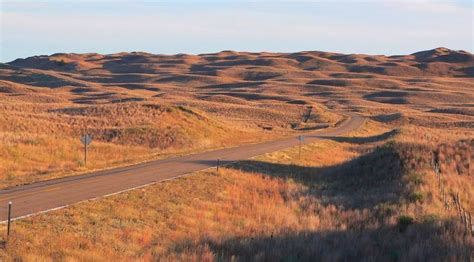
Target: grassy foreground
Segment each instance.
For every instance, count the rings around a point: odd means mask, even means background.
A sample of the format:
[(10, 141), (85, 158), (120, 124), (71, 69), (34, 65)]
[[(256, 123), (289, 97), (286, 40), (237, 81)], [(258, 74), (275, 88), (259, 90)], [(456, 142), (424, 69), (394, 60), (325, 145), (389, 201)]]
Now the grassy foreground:
[[(114, 260), (189, 260), (200, 261), (227, 260), (288, 261), (321, 259), (327, 261), (344, 260), (411, 261), (469, 261), (474, 255), (474, 238), (467, 234), (454, 213), (444, 209), (436, 184), (436, 179), (430, 167), (431, 150), (441, 138), (435, 133), (430, 137), (423, 136), (419, 129), (406, 128), (392, 131), (370, 121), (366, 127), (346, 137), (323, 140), (304, 147), (302, 157), (298, 159), (298, 149), (294, 148), (270, 154), (222, 168), (219, 173), (209, 170), (142, 189), (93, 201), (80, 203), (68, 208), (14, 222), (13, 235), (0, 251), (0, 260), (64, 260), (69, 261)], [(453, 174), (444, 178), (449, 188), (460, 191), (467, 209), (472, 210), (474, 203), (469, 198), (474, 191), (473, 184), (468, 182), (472, 177)], [(461, 138), (464, 134), (451, 134), (450, 139)]]

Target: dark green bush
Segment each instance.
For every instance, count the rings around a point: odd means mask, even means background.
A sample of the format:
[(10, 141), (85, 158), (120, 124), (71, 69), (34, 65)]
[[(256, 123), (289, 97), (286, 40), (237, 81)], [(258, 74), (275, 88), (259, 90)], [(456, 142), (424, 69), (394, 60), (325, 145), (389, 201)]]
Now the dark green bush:
[(410, 217), (412, 216), (405, 215), (403, 215), (398, 218), (398, 223), (399, 231), (401, 232), (405, 232), (409, 225), (412, 225), (414, 222), (414, 218)]

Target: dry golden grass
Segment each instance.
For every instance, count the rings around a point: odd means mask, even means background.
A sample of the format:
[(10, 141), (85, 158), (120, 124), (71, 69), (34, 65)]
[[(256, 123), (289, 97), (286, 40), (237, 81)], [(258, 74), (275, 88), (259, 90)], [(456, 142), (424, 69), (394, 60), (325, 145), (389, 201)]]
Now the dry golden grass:
[[(64, 104), (45, 105), (41, 104), (8, 104), (0, 106), (0, 187), (10, 186), (99, 169), (177, 155), (270, 139), (285, 134), (276, 132), (257, 132), (255, 129), (229, 126), (226, 122), (216, 120), (197, 110), (192, 111), (186, 108), (152, 104), (130, 104), (69, 107), (64, 108)], [(83, 146), (78, 138), (85, 132), (85, 126), (94, 139), (88, 151), (88, 165), (84, 165)]]
[[(311, 260), (317, 257), (323, 261), (363, 259), (414, 261), (425, 260), (443, 260), (456, 261), (469, 260), (474, 254), (474, 238), (465, 234), (455, 215), (443, 208), (436, 185), (436, 180), (426, 164), (430, 160), (422, 144), (436, 139), (423, 138), (416, 146), (407, 141), (416, 138), (418, 129), (407, 127), (390, 138), (378, 136), (387, 132), (387, 126), (370, 121), (364, 127), (342, 139), (338, 138), (323, 140), (304, 147), (302, 157), (298, 158), (298, 148), (292, 148), (228, 166), (217, 173), (213, 170), (204, 171), (182, 178), (99, 200), (80, 203), (68, 208), (14, 222), (14, 233), (1, 252), (3, 259), (41, 260), (46, 259), (69, 260), (200, 260), (296, 260)], [(414, 193), (421, 194), (423, 198), (413, 198)], [(467, 190), (473, 192), (472, 184)], [(418, 158), (411, 154), (421, 154)]]
[[(473, 54), (441, 48), (415, 54), (395, 57), (338, 54), (321, 52), (302, 52), (289, 54), (221, 52), (216, 54), (163, 56), (137, 52), (108, 55), (90, 54), (59, 54), (21, 59), (0, 66), (0, 142), (0, 187), (9, 186), (87, 171), (159, 158), (175, 154), (198, 151), (282, 136), (300, 129), (313, 129), (331, 125), (341, 120), (341, 114), (335, 110), (355, 110), (382, 122), (415, 125), (434, 128), (449, 128), (468, 129), (473, 127), (472, 101), (474, 84), (469, 69), (474, 63)], [(91, 149), (91, 157), (87, 170), (83, 165), (78, 137), (86, 126), (96, 139)], [(310, 118), (303, 122), (308, 107), (313, 107)]]
[[(358, 130), (342, 137), (329, 138), (304, 147), (300, 159), (296, 147), (227, 166), (218, 174), (211, 170), (95, 201), (88, 201), (63, 209), (14, 222), (13, 235), (0, 251), (0, 260), (79, 260), (195, 260), (288, 261), (318, 259), (325, 261), (346, 260), (409, 261), (470, 261), (474, 255), (474, 239), (465, 232), (453, 208), (446, 209), (431, 164), (432, 152), (437, 152), (443, 174), (442, 180), (449, 194), (459, 193), (464, 208), (474, 214), (474, 194), (472, 154), (474, 82), (472, 77), (473, 55), (468, 53), (439, 48), (411, 55), (391, 57), (311, 52), (287, 54), (223, 52), (215, 54), (162, 56), (143, 53), (95, 54), (61, 54), (31, 58), (0, 65), (0, 187), (9, 186), (153, 159), (274, 138), (335, 124), (342, 119), (341, 111), (355, 111), (372, 119)], [(78, 139), (86, 125), (94, 137), (87, 169), (82, 162), (82, 149)], [(304, 121), (308, 106), (313, 108), (311, 117)]]

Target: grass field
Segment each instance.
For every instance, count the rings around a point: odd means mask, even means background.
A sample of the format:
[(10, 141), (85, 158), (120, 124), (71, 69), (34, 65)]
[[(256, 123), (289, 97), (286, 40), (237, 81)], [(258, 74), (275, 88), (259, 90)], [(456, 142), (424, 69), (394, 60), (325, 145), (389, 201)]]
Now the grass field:
[[(177, 155), (267, 140), (332, 126), (341, 121), (344, 111), (358, 112), (369, 120), (363, 126), (350, 134), (325, 139), (303, 147), (301, 159), (296, 148), (271, 153), (227, 166), (219, 171), (205, 170), (185, 177), (97, 200), (79, 203), (69, 207), (13, 222), (13, 235), (6, 241), (3, 225), (0, 260), (33, 261), (51, 260), (78, 261), (113, 260), (258, 261), (339, 260), (398, 261), (470, 261), (474, 256), (474, 240), (461, 221), (459, 207), (453, 202), (458, 195), (463, 210), (474, 215), (474, 170), (473, 55), (467, 52), (439, 48), (403, 56), (376, 56), (319, 52), (279, 53), (252, 53), (227, 51), (213, 54), (164, 56), (144, 53), (94, 54), (59, 54), (27, 58), (0, 65), (0, 188)], [(79, 137), (87, 131), (95, 137), (89, 151), (89, 161), (85, 167)], [(441, 176), (436, 175), (433, 163), (438, 165)]]
[[(474, 238), (466, 234), (455, 213), (444, 209), (436, 184), (437, 180), (430, 167), (430, 151), (424, 151), (424, 146), (440, 138), (435, 135), (429, 139), (423, 138), (417, 129), (403, 129), (389, 137), (380, 135), (390, 131), (389, 127), (370, 121), (360, 130), (343, 138), (325, 140), (303, 147), (302, 157), (298, 158), (297, 148), (276, 152), (228, 166), (217, 173), (213, 170), (204, 171), (182, 178), (96, 201), (88, 201), (68, 208), (14, 222), (14, 234), (1, 252), (4, 259), (40, 260), (50, 258), (61, 260), (101, 260), (105, 258), (116, 260), (216, 260), (220, 259), (255, 260), (309, 260), (319, 256), (322, 260), (371, 258), (379, 260), (432, 260), (467, 261), (474, 255)], [(472, 177), (451, 174), (445, 178), (451, 189), (461, 191), (467, 207), (472, 209), (474, 204), (469, 198), (473, 192)], [(417, 144), (411, 143), (413, 139), (419, 140)], [(463, 138), (463, 133), (456, 138)]]

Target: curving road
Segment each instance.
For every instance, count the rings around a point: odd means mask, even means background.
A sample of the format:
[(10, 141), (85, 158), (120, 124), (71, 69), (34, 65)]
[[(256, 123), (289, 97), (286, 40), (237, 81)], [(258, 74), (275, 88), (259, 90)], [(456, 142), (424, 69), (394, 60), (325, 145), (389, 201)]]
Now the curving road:
[[(75, 203), (117, 193), (171, 179), (211, 167), (216, 166), (216, 159), (221, 159), (221, 164), (247, 159), (259, 155), (299, 145), (298, 137), (292, 137), (283, 139), (256, 144), (250, 144), (237, 147), (217, 150), (160, 160), (124, 167), (95, 172), (83, 175), (75, 176), (44, 181), (0, 191), (0, 221), (4, 222), (7, 218), (7, 206), (9, 201), (13, 201), (12, 218), (19, 218), (63, 207)], [(356, 129), (363, 124), (365, 119), (361, 116), (354, 114), (348, 114), (349, 119), (334, 128), (325, 129), (306, 134), (302, 144), (307, 144), (325, 137), (340, 135)]]

